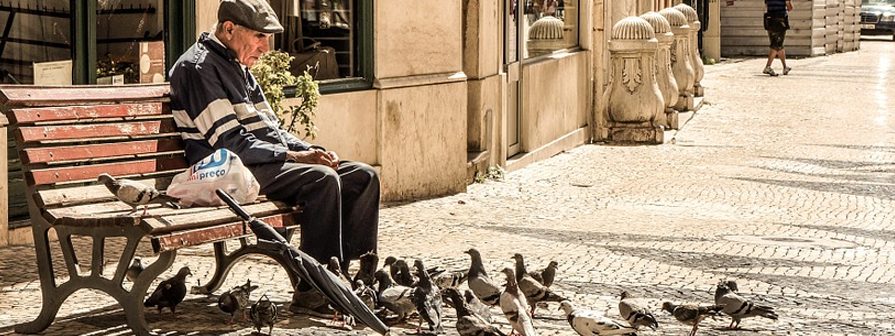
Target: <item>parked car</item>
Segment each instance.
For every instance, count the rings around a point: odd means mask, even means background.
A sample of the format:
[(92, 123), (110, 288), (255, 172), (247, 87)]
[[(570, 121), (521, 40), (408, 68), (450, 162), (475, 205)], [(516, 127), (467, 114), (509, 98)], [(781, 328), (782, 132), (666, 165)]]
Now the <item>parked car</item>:
[(894, 42), (895, 40), (895, 0), (862, 0), (861, 17), (860, 26), (862, 35), (891, 35)]

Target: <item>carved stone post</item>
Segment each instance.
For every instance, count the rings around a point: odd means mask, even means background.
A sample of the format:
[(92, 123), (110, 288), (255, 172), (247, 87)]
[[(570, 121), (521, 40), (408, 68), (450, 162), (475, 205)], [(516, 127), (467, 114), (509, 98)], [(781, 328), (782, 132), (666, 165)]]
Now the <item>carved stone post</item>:
[(684, 14), (690, 27), (691, 32), (689, 36), (690, 40), (691, 62), (694, 69), (695, 76), (694, 79), (694, 96), (698, 97), (702, 97), (704, 93), (704, 88), (699, 84), (704, 75), (704, 67), (698, 45), (698, 33), (701, 28), (701, 22), (699, 21), (697, 12), (691, 7), (683, 3), (682, 3), (675, 6), (673, 6)]
[(670, 24), (672, 33), (674, 33), (674, 41), (670, 50), (670, 55), (673, 73), (679, 90), (678, 100), (674, 108), (679, 111), (690, 111), (694, 109), (693, 93), (693, 89), (695, 74), (691, 62), (689, 43), (689, 37), (690, 29), (685, 17), (679, 10), (672, 8), (666, 8), (659, 12)]
[(614, 141), (623, 142), (660, 143), (664, 142), (664, 132), (657, 119), (664, 113), (664, 101), (656, 79), (655, 58), (658, 46), (652, 26), (640, 17), (626, 17), (613, 26), (609, 43), (610, 59), (610, 72), (608, 88), (603, 96), (608, 124), (604, 138)]
[(657, 80), (665, 103), (664, 121), (663, 125), (672, 129), (679, 129), (678, 112), (673, 109), (678, 99), (678, 87), (673, 75), (673, 71), (671, 67), (670, 50), (672, 44), (674, 40), (674, 36), (671, 32), (671, 28), (668, 22), (663, 16), (656, 12), (648, 12), (639, 16), (651, 24), (654, 30), (659, 46), (656, 56)]

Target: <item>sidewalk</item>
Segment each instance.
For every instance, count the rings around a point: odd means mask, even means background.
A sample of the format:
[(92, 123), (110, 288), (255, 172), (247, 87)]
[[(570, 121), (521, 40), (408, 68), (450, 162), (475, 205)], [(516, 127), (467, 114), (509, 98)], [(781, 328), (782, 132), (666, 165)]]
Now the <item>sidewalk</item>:
[[(380, 254), (418, 259), (450, 269), (469, 267), (468, 257), (461, 252), (473, 246), (483, 253), (488, 271), (497, 278), (499, 268), (512, 265), (512, 253), (523, 252), (530, 269), (543, 268), (551, 259), (560, 262), (555, 288), (579, 304), (617, 317), (617, 296), (623, 289), (646, 300), (659, 318), (660, 330), (641, 335), (685, 335), (689, 329), (659, 309), (663, 300), (712, 302), (713, 285), (723, 278), (737, 279), (743, 296), (776, 307), (781, 320), (745, 319), (741, 325), (746, 331), (722, 331), (730, 318), (704, 321), (698, 335), (895, 335), (895, 158), (895, 63), (895, 43), (863, 40), (860, 52), (790, 61), (792, 74), (773, 78), (760, 74), (765, 60), (754, 59), (705, 67), (706, 104), (674, 137), (674, 143), (657, 146), (586, 145), (506, 175), (506, 180), (470, 185), (467, 193), (406, 204), (386, 206), (382, 211)], [(39, 310), (39, 285), (35, 280), (32, 248), (0, 248), (0, 335), (12, 335), (12, 326), (33, 319)], [(81, 291), (68, 300), (47, 335), (125, 335), (124, 318), (109, 297)], [(227, 325), (227, 317), (216, 309), (216, 297), (190, 296), (178, 309), (178, 318), (147, 312), (150, 326), (167, 335), (250, 334), (249, 324)], [(224, 287), (228, 289), (249, 277), (276, 302), (289, 302), (288, 277), (269, 260), (252, 259), (239, 263)], [(275, 335), (370, 334), (369, 329), (346, 332), (328, 327), (324, 321), (286, 314), (274, 330)], [(192, 283), (210, 276), (211, 250), (209, 246), (182, 251), (166, 278), (185, 264), (193, 269)], [(536, 325), (541, 335), (575, 335), (554, 305), (540, 310)], [(449, 335), (456, 335), (453, 317), (444, 326)], [(497, 319), (506, 333), (510, 331), (502, 317)]]

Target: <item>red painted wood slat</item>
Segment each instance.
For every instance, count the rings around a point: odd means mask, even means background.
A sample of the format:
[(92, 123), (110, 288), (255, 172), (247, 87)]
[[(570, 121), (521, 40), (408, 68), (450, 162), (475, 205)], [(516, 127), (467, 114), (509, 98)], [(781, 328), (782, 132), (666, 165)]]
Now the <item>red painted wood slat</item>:
[(174, 121), (170, 119), (158, 120), (134, 122), (79, 125), (41, 126), (22, 127), (18, 129), (22, 138), (17, 138), (26, 143), (53, 140), (72, 140), (128, 136), (143, 136), (164, 133), (171, 133), (176, 131)]
[(155, 172), (186, 168), (188, 165), (185, 159), (182, 155), (178, 155), (165, 158), (150, 159), (101, 164), (73, 166), (54, 168), (36, 169), (26, 173), (32, 180), (34, 185), (45, 185), (63, 182), (92, 180), (102, 173), (107, 173), (114, 176), (143, 174)]
[(11, 115), (15, 123), (26, 124), (37, 122), (59, 121), (72, 120), (89, 120), (101, 118), (131, 117), (161, 115), (165, 112), (171, 113), (163, 110), (163, 105), (160, 101), (150, 103), (126, 104), (86, 106), (49, 107), (18, 109), (13, 109)]
[(109, 103), (115, 103), (127, 101), (166, 100), (170, 89), (169, 84), (149, 84), (147, 85), (103, 86), (46, 86), (4, 85), (0, 86), (0, 103), (13, 107), (30, 106), (61, 106)]
[(24, 150), (21, 157), (23, 163), (28, 164), (66, 161), (89, 160), (120, 157), (135, 157), (140, 154), (177, 151), (183, 149), (182, 142), (177, 138), (167, 138), (163, 139), (157, 139), (126, 142), (63, 146), (29, 148)]

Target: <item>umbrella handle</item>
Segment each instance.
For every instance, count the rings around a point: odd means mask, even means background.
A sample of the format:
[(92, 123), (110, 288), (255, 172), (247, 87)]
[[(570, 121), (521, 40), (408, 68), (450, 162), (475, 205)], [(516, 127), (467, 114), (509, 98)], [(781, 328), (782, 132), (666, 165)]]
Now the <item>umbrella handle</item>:
[(250, 221), (255, 219), (241, 207), (237, 201), (232, 198), (227, 192), (221, 189), (216, 189), (215, 192), (222, 201), (224, 201), (233, 212), (244, 221)]

